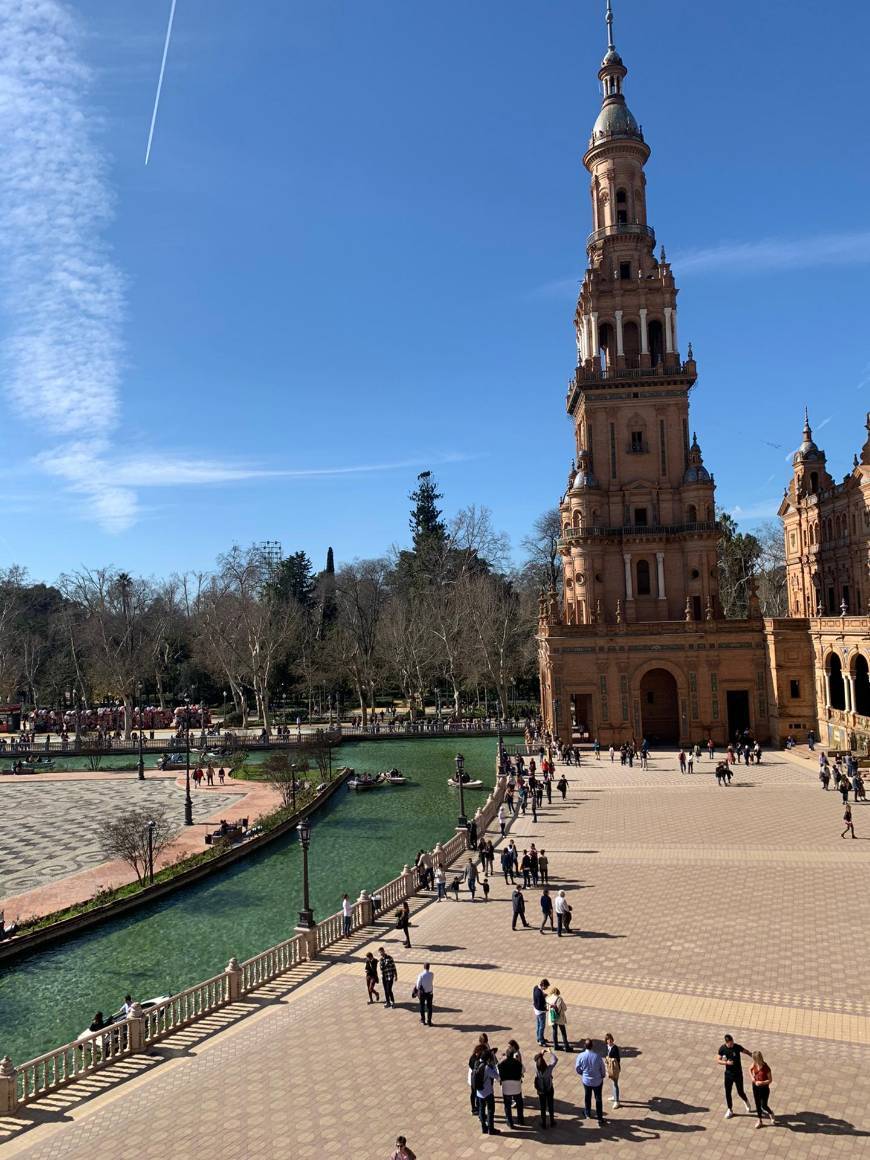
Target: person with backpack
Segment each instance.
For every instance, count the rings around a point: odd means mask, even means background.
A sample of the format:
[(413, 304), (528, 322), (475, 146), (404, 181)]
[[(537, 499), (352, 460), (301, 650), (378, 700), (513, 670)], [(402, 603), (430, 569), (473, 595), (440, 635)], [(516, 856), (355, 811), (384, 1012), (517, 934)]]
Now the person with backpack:
[(404, 901), (396, 913), (396, 923), (397, 929), (403, 933), (405, 947), (410, 949), (411, 943), (409, 934), (410, 920), (410, 909), (407, 901)]
[(549, 1127), (555, 1123), (554, 1110), (554, 1092), (553, 1073), (558, 1063), (558, 1057), (553, 1052), (540, 1052), (534, 1056), (535, 1067), (534, 1086), (538, 1097), (541, 1119), (541, 1128), (548, 1128), (547, 1118), (549, 1115)]
[(619, 1080), (621, 1072), (621, 1060), (620, 1051), (614, 1040), (613, 1034), (607, 1033), (604, 1040), (605, 1046), (604, 1064), (607, 1076), (611, 1080), (613, 1094), (611, 1100), (614, 1109), (620, 1109), (620, 1097)]
[(494, 1084), (499, 1078), (499, 1074), (496, 1064), (495, 1051), (488, 1050), (480, 1056), (473, 1074), (473, 1083), (481, 1126), (482, 1134), (499, 1134), (499, 1129), (494, 1128), (495, 1099), (494, 1090)]
[(553, 1043), (553, 1051), (559, 1051), (558, 1040), (560, 1030), (562, 1037), (565, 1051), (569, 1053), (570, 1049), (567, 1035), (566, 1016), (567, 1006), (558, 988), (553, 987), (547, 996), (548, 1022), (551, 1028)]
[(474, 1083), (474, 1074), (481, 1057), (489, 1051), (489, 1042), (487, 1033), (481, 1033), (478, 1041), (468, 1061), (468, 1074), (467, 1081), (470, 1093), (471, 1114), (476, 1117), (478, 1113), (477, 1101)]

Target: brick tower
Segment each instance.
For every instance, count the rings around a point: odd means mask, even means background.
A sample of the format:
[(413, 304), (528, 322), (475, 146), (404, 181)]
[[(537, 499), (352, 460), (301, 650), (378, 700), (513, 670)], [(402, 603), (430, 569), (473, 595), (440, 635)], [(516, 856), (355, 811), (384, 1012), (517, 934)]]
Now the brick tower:
[(608, 47), (598, 73), (603, 101), (582, 161), (590, 176), (592, 230), (587, 240), (588, 263), (574, 317), (578, 361), (568, 389), (567, 410), (574, 423), (575, 458), (560, 505), (564, 588), (561, 610), (552, 595), (542, 602), (540, 645), (543, 716), (558, 735), (597, 735), (602, 742), (642, 736), (668, 742), (717, 738), (750, 728), (763, 739), (768, 733), (767, 680), (762, 625), (755, 601), (749, 621), (725, 621), (719, 600), (714, 483), (689, 424), (689, 396), (698, 375), (690, 346), (681, 358), (677, 321), (677, 287), (663, 248), (656, 258), (654, 232), (648, 221), (645, 167), (651, 151), (622, 91), (628, 71), (614, 45), (612, 10), (607, 2)]

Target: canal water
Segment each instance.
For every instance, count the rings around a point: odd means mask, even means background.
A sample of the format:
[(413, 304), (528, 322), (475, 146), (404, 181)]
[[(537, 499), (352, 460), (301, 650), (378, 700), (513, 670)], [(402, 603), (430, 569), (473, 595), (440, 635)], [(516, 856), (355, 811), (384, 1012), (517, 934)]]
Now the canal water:
[[(291, 936), (301, 905), (301, 858), (295, 835), (287, 835), (230, 868), (158, 902), (8, 966), (0, 965), (0, 1054), (20, 1063), (74, 1038), (100, 1009), (106, 1014), (118, 1009), (128, 991), (138, 1000), (176, 992), (221, 971), (232, 954), (243, 960)], [(344, 891), (354, 900), (362, 889), (372, 890), (398, 874), (405, 863), (412, 864), (418, 851), (452, 835), (458, 812), (458, 794), (445, 784), (453, 769), (457, 741), (420, 739), (415, 741), (367, 742), (342, 747), (334, 753), (334, 765), (351, 765), (358, 771), (397, 767), (411, 779), (411, 784), (358, 793), (342, 788), (314, 817), (309, 859), (312, 903), (317, 921), (337, 911)], [(466, 770), (490, 789), (494, 781), (496, 740), (464, 738), (457, 743), (466, 759)], [(485, 799), (486, 790), (469, 791), (465, 809), (470, 813)]]

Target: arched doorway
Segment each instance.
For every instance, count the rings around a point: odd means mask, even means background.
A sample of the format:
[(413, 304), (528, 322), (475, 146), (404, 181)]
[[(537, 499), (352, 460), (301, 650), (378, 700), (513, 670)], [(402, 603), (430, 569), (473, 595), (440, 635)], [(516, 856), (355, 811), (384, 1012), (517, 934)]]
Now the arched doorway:
[(830, 707), (839, 710), (845, 710), (845, 694), (841, 663), (839, 657), (835, 654), (831, 654), (829, 664), (830, 702)]
[(863, 716), (870, 716), (870, 672), (866, 658), (860, 653), (856, 658), (854, 668), (855, 686), (855, 712)]
[(657, 668), (649, 671), (641, 678), (640, 693), (642, 709), (642, 727), (644, 737), (651, 742), (666, 743), (676, 743), (680, 740), (678, 691), (676, 681), (673, 675), (665, 669)]

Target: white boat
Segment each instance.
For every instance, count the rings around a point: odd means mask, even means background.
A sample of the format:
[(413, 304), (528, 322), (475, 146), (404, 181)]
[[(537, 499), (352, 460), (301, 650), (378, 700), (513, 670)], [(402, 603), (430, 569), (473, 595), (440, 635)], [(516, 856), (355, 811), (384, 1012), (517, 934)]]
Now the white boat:
[(384, 771), (378, 775), (382, 784), (402, 786), (408, 784), (408, 779), (397, 770)]
[[(476, 789), (483, 788), (483, 784), (482, 780), (468, 778), (463, 780), (462, 785), (463, 789)], [(447, 781), (448, 786), (452, 788), (459, 788), (459, 782), (456, 778), (450, 777)]]
[[(113, 1026), (125, 1023), (127, 1018), (123, 1008), (112, 1015), (104, 1022), (104, 1027), (99, 1030), (108, 1029)], [(147, 1011), (155, 1006), (168, 1001), (172, 997), (169, 995), (164, 995), (142, 1001), (140, 1005), (143, 1011)], [(79, 1038), (91, 1035), (90, 1027), (81, 1032)]]
[(382, 787), (384, 783), (379, 777), (366, 774), (350, 778), (346, 783), (349, 789), (361, 791)]

